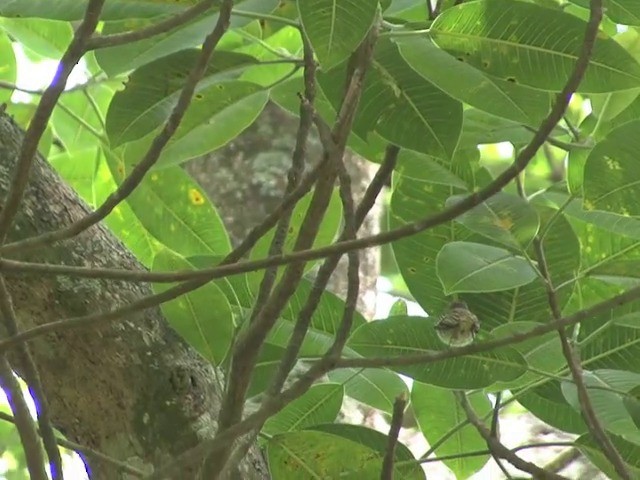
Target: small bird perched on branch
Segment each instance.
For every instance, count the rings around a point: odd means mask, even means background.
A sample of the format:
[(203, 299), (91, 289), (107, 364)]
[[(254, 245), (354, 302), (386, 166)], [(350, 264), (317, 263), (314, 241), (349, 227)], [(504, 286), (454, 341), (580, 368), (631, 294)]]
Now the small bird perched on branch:
[(480, 328), (480, 323), (477, 317), (468, 308), (465, 302), (456, 300), (449, 305), (448, 310), (443, 313), (436, 324), (435, 328), (439, 338), (448, 345), (454, 347), (460, 347), (472, 343)]

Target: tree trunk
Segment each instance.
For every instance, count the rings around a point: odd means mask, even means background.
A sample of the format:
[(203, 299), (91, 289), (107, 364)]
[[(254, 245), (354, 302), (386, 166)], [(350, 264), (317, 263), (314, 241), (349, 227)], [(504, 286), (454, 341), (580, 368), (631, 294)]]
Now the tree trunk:
[[(61, 331), (37, 338), (29, 343), (40, 374), (54, 424), (69, 439), (145, 470), (171, 460), (178, 454), (214, 434), (220, 399), (211, 367), (181, 340), (168, 326), (158, 307), (96, 328)], [(7, 280), (21, 330), (54, 321), (113, 309), (152, 293), (149, 285), (58, 277), (8, 276)], [(34, 162), (30, 183), (10, 237), (14, 241), (63, 227), (87, 214), (89, 210), (72, 190), (57, 176), (43, 159), (39, 157)], [(27, 261), (128, 269), (143, 268), (118, 240), (101, 224), (62, 244), (25, 253), (19, 258)], [(8, 116), (0, 113), (0, 196), (5, 196), (12, 177), (23, 133)], [(229, 478), (254, 479), (269, 478), (258, 450), (254, 450)], [(109, 479), (126, 478), (112, 464), (86, 457), (92, 479)], [(15, 355), (9, 357), (15, 370), (22, 371)], [(193, 474), (185, 472), (183, 479), (193, 478)]]

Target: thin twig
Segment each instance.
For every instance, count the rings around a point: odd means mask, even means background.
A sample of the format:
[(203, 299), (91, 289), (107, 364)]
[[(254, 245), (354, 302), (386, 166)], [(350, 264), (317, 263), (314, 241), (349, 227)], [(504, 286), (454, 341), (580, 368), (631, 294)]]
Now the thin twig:
[[(289, 171), (285, 195), (291, 193), (296, 187), (304, 171), (307, 152), (307, 143), (313, 122), (316, 87), (315, 83), (316, 67), (312, 48), (304, 33), (300, 31), (303, 45), (304, 67), (303, 75), (305, 90), (300, 102), (299, 121), (294, 150), (292, 156), (292, 164)], [(270, 267), (265, 270), (259, 289), (252, 314), (249, 323), (253, 323), (255, 319), (271, 294), (273, 289), (278, 271), (277, 267)], [(268, 254), (270, 256), (281, 255), (293, 212), (293, 207), (282, 215), (275, 230)]]
[(544, 480), (567, 480), (566, 477), (561, 476), (553, 472), (549, 472), (539, 467), (532, 463), (522, 459), (506, 447), (496, 438), (492, 436), (490, 431), (478, 417), (470, 404), (466, 396), (463, 392), (456, 392), (455, 394), (468, 419), (485, 441), (493, 455), (503, 458), (513, 465), (517, 468), (532, 475), (534, 478)]
[(208, 10), (216, 3), (215, 0), (203, 0), (193, 6), (166, 19), (149, 26), (135, 30), (107, 35), (94, 35), (87, 43), (86, 47), (87, 51), (127, 44), (150, 38), (157, 35), (171, 31), (189, 22)]
[[(44, 394), (44, 390), (36, 363), (27, 344), (22, 344), (18, 350), (19, 358), (23, 368), (24, 379), (29, 387), (37, 407), (37, 417), (43, 443), (50, 463), (52, 480), (60, 480), (64, 478), (61, 455), (57, 446), (54, 430), (52, 426), (47, 398)], [(4, 277), (0, 275), (0, 309), (7, 332), (10, 336), (16, 335), (19, 331), (18, 325), (10, 293), (7, 288)]]
[[(57, 436), (55, 439), (58, 445), (64, 448), (84, 454), (113, 465), (119, 468), (124, 472), (131, 474), (137, 477), (142, 477), (146, 473), (124, 462), (122, 462), (90, 448)], [(0, 412), (0, 420), (15, 424), (15, 418), (7, 413)]]
[(32, 418), (18, 381), (14, 375), (10, 364), (5, 356), (0, 356), (0, 388), (4, 390), (11, 408), (25, 456), (30, 479), (35, 480), (49, 480), (46, 473), (44, 459), (40, 441), (35, 424)]
[[(304, 94), (300, 96), (299, 121), (294, 150), (292, 156), (292, 164), (288, 174), (288, 180), (285, 195), (290, 194), (296, 187), (304, 170), (307, 153), (308, 138), (313, 124), (315, 95), (316, 95), (316, 64), (312, 48), (304, 32), (300, 31), (303, 45), (304, 67)], [(277, 274), (277, 266), (266, 269), (262, 279), (249, 322), (250, 326), (258, 318), (268, 301), (273, 289)], [(287, 234), (293, 210), (293, 206), (280, 218), (269, 249), (269, 256), (281, 254)], [(234, 449), (224, 467), (220, 472), (220, 476), (224, 477), (227, 470), (238, 464), (252, 445), (260, 430), (255, 428)]]
[[(624, 461), (608, 436), (597, 417), (584, 382), (583, 373), (580, 359), (576, 349), (572, 346), (564, 328), (557, 328), (564, 356), (567, 362), (577, 393), (582, 415), (589, 430), (600, 447), (603, 453), (612, 464), (620, 477), (626, 480), (632, 479)], [(533, 241), (533, 247), (537, 257), (539, 269), (543, 277), (549, 305), (555, 321), (562, 317), (561, 309), (547, 264), (542, 242), (536, 237)]]
[(395, 451), (400, 431), (407, 402), (407, 398), (404, 392), (395, 399), (390, 427), (387, 439), (387, 445), (381, 471), (381, 480), (393, 480), (394, 476), (394, 469)]
[(84, 17), (67, 49), (60, 60), (56, 74), (40, 100), (23, 138), (17, 163), (11, 183), (0, 212), (0, 245), (4, 244), (10, 228), (17, 213), (28, 183), (32, 164), (35, 157), (40, 139), (60, 96), (64, 90), (69, 76), (75, 66), (86, 51), (86, 43), (97, 27), (101, 11), (105, 0), (90, 0), (85, 11)]
[[(118, 187), (96, 210), (68, 226), (61, 229), (24, 240), (24, 244), (31, 248), (49, 245), (55, 242), (73, 237), (101, 221), (117, 206), (129, 196), (142, 181), (144, 177), (157, 161), (164, 148), (174, 134), (181, 122), (189, 106), (197, 84), (205, 74), (207, 66), (218, 43), (228, 28), (230, 15), (233, 4), (232, 0), (225, 0), (220, 7), (218, 19), (212, 31), (204, 40), (200, 54), (195, 65), (184, 84), (176, 104), (161, 130), (155, 137), (145, 155)], [(0, 216), (0, 234), (2, 234), (2, 216)], [(6, 212), (3, 208), (2, 215)]]

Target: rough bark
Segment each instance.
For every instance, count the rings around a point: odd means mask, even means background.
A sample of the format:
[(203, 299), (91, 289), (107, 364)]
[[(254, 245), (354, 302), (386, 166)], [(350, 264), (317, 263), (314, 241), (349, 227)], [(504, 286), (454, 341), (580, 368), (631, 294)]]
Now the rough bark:
[[(72, 440), (144, 469), (169, 461), (177, 454), (214, 434), (219, 401), (219, 391), (215, 383), (212, 369), (169, 328), (159, 309), (155, 308), (99, 328), (71, 330), (44, 336), (29, 343), (39, 370), (55, 427)], [(149, 285), (118, 282), (32, 276), (7, 278), (21, 329), (65, 318), (109, 310), (133, 301), (151, 292)], [(43, 159), (38, 158), (33, 167), (30, 184), (10, 237), (12, 241), (62, 227), (85, 215), (89, 210), (72, 190), (55, 174)], [(104, 227), (99, 225), (60, 245), (31, 252), (20, 257), (25, 260), (87, 266), (135, 269), (143, 268), (118, 240)], [(6, 195), (23, 133), (8, 116), (0, 113), (0, 198)], [(233, 474), (231, 478), (252, 479), (268, 478), (260, 454), (254, 450)], [(109, 464), (87, 458), (93, 480), (125, 478)], [(11, 356), (13, 366), (20, 372), (20, 364)], [(184, 472), (184, 479), (192, 478), (191, 472)]]

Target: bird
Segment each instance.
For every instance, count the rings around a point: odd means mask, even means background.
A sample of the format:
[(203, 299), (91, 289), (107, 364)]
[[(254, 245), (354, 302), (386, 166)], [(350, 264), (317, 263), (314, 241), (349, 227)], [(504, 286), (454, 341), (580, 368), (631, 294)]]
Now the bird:
[(452, 347), (459, 347), (467, 345), (473, 342), (480, 329), (480, 323), (475, 314), (470, 311), (466, 303), (462, 301), (456, 300), (451, 302), (447, 310), (439, 318), (435, 326), (438, 336), (442, 342)]

